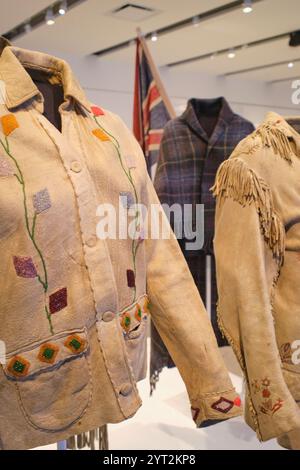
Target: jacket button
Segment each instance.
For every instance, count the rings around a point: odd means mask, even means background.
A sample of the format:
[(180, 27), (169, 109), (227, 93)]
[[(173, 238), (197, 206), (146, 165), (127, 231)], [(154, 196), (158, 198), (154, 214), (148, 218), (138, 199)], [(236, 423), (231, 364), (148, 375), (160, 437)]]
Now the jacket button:
[(120, 389), (120, 393), (121, 395), (126, 397), (127, 396), (132, 392), (133, 388), (131, 384), (129, 383), (122, 385)]
[(71, 169), (72, 171), (77, 173), (81, 172), (82, 168), (81, 163), (78, 161), (73, 161), (71, 164)]
[(97, 242), (97, 237), (95, 236), (90, 237), (86, 242), (86, 245), (91, 248), (95, 246), (96, 246)]
[(105, 322), (109, 322), (111, 321), (115, 318), (115, 314), (112, 312), (107, 312), (102, 316), (102, 320)]

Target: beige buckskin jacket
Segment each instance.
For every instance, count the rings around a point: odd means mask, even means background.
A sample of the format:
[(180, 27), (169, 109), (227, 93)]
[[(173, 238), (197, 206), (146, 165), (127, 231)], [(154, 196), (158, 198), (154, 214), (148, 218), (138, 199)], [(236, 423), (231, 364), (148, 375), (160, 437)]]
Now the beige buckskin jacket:
[(217, 198), (216, 229), (214, 244), (217, 266), (219, 324), (235, 352), (244, 371), (247, 387), (246, 420), (262, 441), (281, 436), (281, 443), (287, 447), (300, 448), (300, 240), (300, 134), (276, 113), (269, 113), (261, 126), (238, 145), (228, 161), (224, 162), (219, 169), (213, 191)]
[[(0, 338), (6, 347), (6, 363), (0, 368), (0, 442), (3, 449), (23, 449), (54, 442), (108, 423), (116, 423), (133, 416), (141, 404), (136, 382), (145, 376), (147, 327), (149, 320), (149, 311), (185, 382), (190, 398), (194, 420), (198, 426), (241, 414), (241, 405), (219, 352), (208, 317), (174, 236), (169, 239), (152, 239), (144, 236), (145, 229), (137, 211), (133, 210), (135, 237), (100, 240), (96, 233), (99, 205), (109, 203), (118, 209), (120, 197), (129, 213), (133, 204), (141, 201), (147, 208), (159, 202), (147, 173), (142, 151), (119, 117), (96, 106), (91, 106), (66, 62), (40, 53), (6, 47), (0, 58), (1, 105), (0, 110)], [(51, 105), (51, 89), (63, 86), (64, 96), (60, 109), (62, 133), (42, 113), (47, 104), (30, 75), (33, 71), (46, 79), (43, 85)], [(168, 226), (164, 216), (163, 227)]]

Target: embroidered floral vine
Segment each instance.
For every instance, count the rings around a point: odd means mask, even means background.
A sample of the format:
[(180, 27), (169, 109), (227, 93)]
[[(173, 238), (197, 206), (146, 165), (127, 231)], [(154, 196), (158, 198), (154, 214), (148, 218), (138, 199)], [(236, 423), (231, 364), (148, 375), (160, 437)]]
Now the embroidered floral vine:
[[(8, 138), (11, 133), (19, 127), (17, 120), (13, 114), (9, 114), (1, 117), (2, 128), (4, 136), (4, 140), (0, 139), (0, 143), (6, 154), (14, 163), (16, 171), (13, 175), (15, 176), (21, 187), (23, 200), (24, 211), (26, 230), (36, 252), (41, 262), (43, 273), (42, 275), (37, 272), (33, 264), (31, 268), (33, 274), (25, 277), (37, 277), (38, 282), (41, 284), (45, 296), (44, 307), (45, 312), (50, 328), (51, 334), (54, 334), (54, 332), (50, 313), (47, 304), (46, 297), (48, 290), (48, 277), (46, 265), (44, 257), (37, 243), (35, 233), (38, 211), (35, 210), (32, 220), (30, 220), (28, 206), (26, 188), (26, 184), (23, 173), (18, 162), (11, 152)], [(20, 264), (21, 264), (20, 259), (15, 257), (14, 261), (16, 269), (21, 269)]]
[[(98, 128), (93, 131), (93, 134), (101, 140), (104, 141), (110, 141), (114, 147), (118, 156), (119, 161), (123, 171), (131, 186), (133, 190), (136, 208), (139, 203), (137, 192), (131, 171), (131, 169), (126, 167), (123, 160), (120, 145), (117, 139), (109, 132), (103, 127), (99, 121), (99, 117), (104, 115), (103, 110), (98, 107), (94, 106), (91, 108), (93, 113), (93, 118)], [(131, 248), (133, 265), (133, 279), (131, 279), (131, 283), (127, 283), (133, 290), (133, 297), (132, 302), (136, 302), (136, 259), (138, 250), (141, 243), (141, 237), (137, 237), (137, 233), (141, 233), (141, 225), (140, 214), (138, 210), (136, 210), (134, 218), (134, 233), (132, 237), (132, 244)], [(129, 274), (127, 270), (127, 277), (129, 277)]]
[(259, 409), (261, 413), (272, 416), (283, 406), (283, 400), (278, 397), (276, 401), (272, 396), (272, 392), (270, 389), (271, 383), (271, 379), (266, 378), (262, 380), (254, 380), (251, 384), (253, 391), (254, 395), (260, 394), (262, 399)]

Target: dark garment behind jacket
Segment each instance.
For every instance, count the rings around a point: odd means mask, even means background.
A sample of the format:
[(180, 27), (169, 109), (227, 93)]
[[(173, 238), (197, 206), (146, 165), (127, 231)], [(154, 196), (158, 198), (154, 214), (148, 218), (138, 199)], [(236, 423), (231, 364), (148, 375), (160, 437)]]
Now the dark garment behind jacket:
[[(211, 255), (211, 317), (213, 326), (219, 346), (227, 344), (218, 327), (216, 311), (217, 293), (213, 247), (215, 207), (215, 202), (210, 190), (214, 183), (216, 173), (220, 164), (227, 159), (240, 141), (255, 129), (252, 123), (233, 112), (224, 98), (218, 98), (214, 100), (207, 100), (191, 99), (183, 115), (168, 122), (165, 128), (161, 144), (157, 170), (154, 183), (158, 195), (162, 204), (179, 204), (182, 209), (185, 204), (192, 205), (194, 209), (197, 204), (204, 204), (204, 244), (201, 250), (186, 250), (186, 239), (182, 238), (179, 242), (203, 301), (206, 305), (206, 255)], [(153, 324), (152, 323), (151, 352), (151, 389), (155, 387), (160, 372), (165, 366), (170, 367), (174, 365)], [(195, 219), (193, 215), (191, 227), (195, 228)], [(174, 230), (174, 220), (170, 219), (171, 225)]]

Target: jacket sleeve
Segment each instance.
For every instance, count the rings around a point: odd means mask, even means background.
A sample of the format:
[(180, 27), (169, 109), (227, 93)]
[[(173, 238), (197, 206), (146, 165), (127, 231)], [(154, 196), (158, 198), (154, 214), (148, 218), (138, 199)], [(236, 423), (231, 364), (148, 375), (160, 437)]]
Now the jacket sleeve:
[[(198, 426), (212, 424), (216, 421), (231, 418), (241, 414), (241, 401), (234, 388), (216, 342), (210, 322), (192, 277), (164, 212), (161, 208), (162, 229), (165, 233), (170, 232), (170, 238), (151, 238), (151, 228), (148, 226), (148, 236), (145, 241), (145, 246), (147, 269), (147, 291), (150, 302), (151, 318), (179, 371), (185, 383), (191, 403), (193, 419)], [(147, 202), (148, 214), (153, 206), (161, 207), (159, 201), (151, 181), (147, 173), (144, 156), (138, 144), (128, 131), (128, 138), (131, 143), (132, 151), (138, 160), (142, 178), (145, 182), (145, 194), (144, 198)]]
[(219, 296), (218, 310), (220, 326), (231, 344), (244, 371), (248, 393), (246, 405), (248, 412), (246, 417), (248, 424), (255, 429), (260, 439), (268, 440), (300, 426), (300, 412), (284, 380), (276, 340), (272, 307), (273, 290), (278, 278), (283, 260), (285, 235), (283, 224), (274, 207), (271, 192), (265, 181), (256, 174), (242, 158), (231, 158), (220, 166), (213, 191), (217, 199), (216, 222), (214, 245), (216, 260), (218, 292)]

